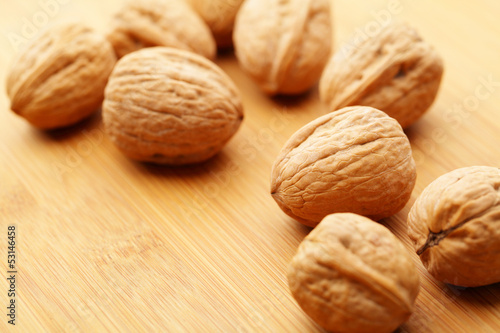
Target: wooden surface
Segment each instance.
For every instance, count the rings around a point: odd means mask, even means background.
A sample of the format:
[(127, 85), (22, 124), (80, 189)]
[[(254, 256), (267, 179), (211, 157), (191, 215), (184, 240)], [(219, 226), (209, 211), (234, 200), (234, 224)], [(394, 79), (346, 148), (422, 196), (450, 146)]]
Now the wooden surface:
[[(0, 224), (1, 319), (0, 331), (39, 332), (137, 332), (316, 332), (321, 331), (300, 309), (289, 293), (285, 274), (287, 265), (302, 239), (310, 231), (282, 213), (269, 194), (270, 170), (275, 157), (288, 137), (306, 123), (328, 111), (318, 100), (317, 89), (299, 98), (266, 98), (239, 68), (232, 53), (220, 56), (217, 62), (234, 80), (242, 93), (246, 117), (241, 129), (220, 155), (203, 165), (184, 168), (164, 168), (132, 162), (119, 153), (104, 134), (100, 117), (96, 116), (76, 127), (52, 133), (39, 132), (8, 110), (9, 102), (5, 94), (5, 73), (17, 50), (7, 37), (15, 33), (22, 36), (25, 22), (44, 22), (42, 12), (47, 10), (36, 0), (2, 1), (0, 15)], [(411, 200), (405, 209), (384, 223), (412, 250), (404, 227), (409, 208), (425, 186), (442, 174), (459, 167), (478, 165), (500, 166), (500, 24), (500, 2), (493, 0), (464, 1), (402, 0), (394, 8), (388, 0), (336, 0), (334, 6), (336, 48), (349, 38), (358, 28), (369, 29), (385, 18), (409, 21), (445, 58), (446, 72), (438, 99), (426, 116), (407, 131), (418, 167), (418, 181)], [(422, 276), (422, 287), (413, 317), (400, 328), (399, 332), (500, 332), (500, 285), (472, 289), (454, 288), (435, 281), (426, 273), (417, 256), (412, 255)], [(120, 1), (60, 0), (60, 5), (48, 9), (50, 23), (73, 18), (82, 20), (102, 32)], [(7, 227), (12, 223), (18, 227), (17, 324), (13, 329), (4, 314), (7, 301)], [(484, 85), (490, 79), (496, 84)]]

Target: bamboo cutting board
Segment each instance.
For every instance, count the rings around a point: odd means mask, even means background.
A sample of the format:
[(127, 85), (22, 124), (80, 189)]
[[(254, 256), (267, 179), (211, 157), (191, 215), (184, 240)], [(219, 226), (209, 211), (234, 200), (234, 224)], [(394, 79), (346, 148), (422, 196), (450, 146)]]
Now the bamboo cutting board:
[[(1, 309), (0, 332), (318, 332), (322, 331), (300, 309), (288, 292), (286, 269), (300, 242), (310, 230), (283, 214), (269, 195), (270, 170), (275, 157), (288, 137), (303, 125), (328, 111), (318, 100), (317, 88), (303, 97), (267, 99), (239, 68), (232, 53), (220, 55), (217, 61), (241, 89), (245, 109), (245, 121), (239, 132), (220, 154), (203, 165), (180, 168), (167, 168), (132, 162), (119, 153), (104, 134), (100, 115), (74, 127), (51, 133), (37, 131), (9, 111), (9, 102), (5, 94), (5, 73), (16, 52), (13, 34), (30, 38), (29, 23), (42, 25), (72, 18), (80, 19), (102, 32), (120, 1), (75, 0), (17, 1), (2, 0), (0, 15), (0, 125), (0, 239)], [(418, 168), (418, 180), (412, 198), (404, 210), (383, 222), (412, 250), (405, 228), (409, 208), (427, 184), (444, 173), (460, 167), (476, 165), (500, 166), (500, 24), (500, 3), (495, 0), (464, 1), (398, 0), (335, 0), (334, 7), (335, 41), (337, 47), (351, 36), (375, 29), (381, 21), (396, 19), (409, 21), (445, 58), (446, 71), (439, 97), (427, 115), (408, 130)], [(414, 253), (413, 258), (422, 276), (422, 286), (414, 315), (398, 332), (500, 332), (500, 285), (471, 289), (449, 287), (430, 278)], [(7, 325), (7, 225), (17, 227), (16, 326)]]

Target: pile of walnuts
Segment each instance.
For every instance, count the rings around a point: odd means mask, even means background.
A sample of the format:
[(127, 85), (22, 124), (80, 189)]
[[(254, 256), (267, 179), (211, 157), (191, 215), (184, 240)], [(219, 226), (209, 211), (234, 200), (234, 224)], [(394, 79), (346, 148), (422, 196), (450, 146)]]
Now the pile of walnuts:
[[(329, 0), (145, 0), (126, 2), (110, 22), (108, 34), (103, 36), (78, 22), (56, 26), (43, 34), (16, 59), (7, 77), (7, 91), (13, 111), (38, 128), (46, 130), (73, 125), (102, 107), (104, 127), (118, 149), (131, 159), (167, 165), (182, 165), (202, 162), (217, 154), (238, 130), (243, 119), (243, 107), (238, 89), (229, 77), (214, 63), (217, 50), (233, 46), (241, 68), (268, 95), (305, 93), (319, 83), (320, 100), (332, 111), (305, 125), (290, 138), (277, 157), (272, 169), (271, 194), (281, 209), (292, 218), (315, 229), (305, 238), (291, 264), (288, 275), (291, 292), (304, 311), (322, 327), (337, 332), (391, 332), (411, 316), (420, 285), (418, 273), (410, 255), (400, 241), (378, 221), (398, 213), (410, 200), (416, 182), (416, 169), (409, 141), (403, 130), (421, 118), (436, 99), (443, 73), (443, 60), (407, 23), (389, 23), (376, 35), (354, 43), (349, 52), (332, 53), (331, 5)], [(500, 281), (500, 168), (473, 167), (456, 170), (438, 179), (423, 192), (411, 209), (408, 219), (408, 233), (425, 267), (438, 280), (459, 286), (482, 286)]]

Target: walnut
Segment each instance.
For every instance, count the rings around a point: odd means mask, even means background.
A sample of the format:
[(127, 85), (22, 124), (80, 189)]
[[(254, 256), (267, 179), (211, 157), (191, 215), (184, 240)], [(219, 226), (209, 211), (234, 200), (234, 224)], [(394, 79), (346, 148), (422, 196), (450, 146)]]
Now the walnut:
[(290, 289), (297, 302), (307, 314), (323, 328), (336, 332), (391, 332), (409, 318), (413, 310), (415, 300), (418, 294), (420, 285), (418, 272), (403, 244), (385, 227), (364, 217), (349, 213), (340, 213), (327, 216), (319, 224), (302, 242), (289, 267), (288, 278)]
[(133, 159), (162, 164), (189, 164), (203, 161), (215, 155), (237, 131), (243, 118), (243, 111), (238, 90), (229, 77), (215, 64), (203, 57), (191, 52), (165, 47), (156, 47), (144, 49), (128, 54), (117, 63), (105, 91), (105, 100), (103, 106), (103, 119), (106, 130), (112, 140), (123, 153)]
[(410, 212), (408, 219), (408, 233), (422, 262), (429, 272), (438, 280), (450, 284), (467, 287), (481, 286), (500, 282), (500, 169), (492, 167), (478, 166), (458, 169), (440, 177), (430, 184), (417, 199)]
[(243, 1), (244, 0), (187, 0), (192, 6), (195, 11), (200, 15), (210, 28), (213, 34), (219, 48), (227, 48), (233, 46), (232, 38), (233, 28), (236, 15)]
[(194, 52), (211, 59), (215, 59), (216, 47), (214, 39), (208, 27), (199, 16), (188, 4), (181, 0), (145, 0), (137, 1), (129, 0), (115, 15), (112, 21), (108, 39), (114, 47), (116, 54), (120, 58), (129, 53), (145, 47), (166, 46)]
[(275, 200), (285, 213), (306, 225), (313, 227), (329, 214), (341, 212), (352, 212), (378, 220), (393, 215), (403, 208), (409, 199), (415, 184), (416, 170), (409, 141), (398, 122), (384, 113), (371, 107), (347, 107), (314, 120), (295, 133), (288, 141), (279, 154), (274, 164), (272, 172), (271, 194)]
[(330, 5), (329, 0), (246, 0), (241, 7), (236, 19), (234, 34), (234, 39), (236, 55), (242, 69), (252, 77), (268, 95), (282, 94), (298, 94), (307, 91), (317, 82), (330, 55), (332, 35)]
[(42, 129), (51, 129), (73, 125), (95, 112), (101, 105), (107, 80), (116, 62), (116, 58), (111, 46), (104, 37), (80, 23), (66, 23), (51, 27), (44, 32), (16, 58), (7, 76), (7, 93), (11, 101), (11, 109), (36, 127)]
[(320, 98), (333, 110), (348, 106), (359, 105), (371, 106), (379, 109), (398, 120), (403, 128), (408, 127), (420, 118), (433, 103), (438, 92), (443, 72), (443, 60), (431, 46), (422, 40), (414, 29), (405, 24), (399, 23), (393, 23), (383, 28), (380, 33), (361, 42), (352, 41), (334, 55), (325, 69), (320, 82)]

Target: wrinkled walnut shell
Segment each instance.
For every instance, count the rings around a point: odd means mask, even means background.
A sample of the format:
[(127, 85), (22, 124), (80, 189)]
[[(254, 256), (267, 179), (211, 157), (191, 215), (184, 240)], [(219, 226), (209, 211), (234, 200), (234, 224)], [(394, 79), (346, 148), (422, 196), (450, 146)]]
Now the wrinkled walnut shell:
[(281, 94), (298, 94), (307, 91), (317, 82), (330, 55), (332, 34), (330, 6), (330, 0), (246, 0), (241, 7), (236, 18), (234, 33), (235, 52), (242, 69), (257, 82), (264, 92), (270, 95)]
[(243, 118), (243, 110), (238, 91), (229, 77), (216, 65), (202, 56), (186, 51), (163, 47), (144, 48), (128, 55), (119, 60), (111, 76), (105, 91), (105, 100), (103, 106), (103, 119), (106, 130), (112, 140), (123, 153), (133, 159), (155, 163), (176, 165), (202, 162), (215, 155), (237, 131)]
[(7, 76), (7, 93), (11, 101), (11, 109), (36, 127), (42, 129), (51, 129), (73, 125), (95, 112), (101, 105), (107, 80), (116, 62), (116, 58), (112, 48), (106, 39), (80, 23), (65, 23), (53, 27), (47, 30), (21, 53), (15, 61)]
[(325, 329), (340, 333), (365, 332), (377, 333), (392, 332), (411, 316), (420, 285), (418, 272), (403, 244), (385, 227), (359, 215), (346, 213), (328, 215), (302, 242), (289, 267), (288, 278), (290, 289), (297, 302), (310, 317)]
[(213, 37), (208, 27), (199, 16), (188, 4), (181, 0), (143, 0), (139, 1), (129, 0), (115, 15), (112, 21), (111, 29), (107, 37), (115, 49), (116, 55), (120, 58), (127, 54), (145, 47), (164, 46), (195, 52), (209, 59), (215, 59), (216, 45)]
[(320, 98), (333, 110), (348, 106), (357, 105), (371, 106), (381, 110), (398, 120), (404, 129), (416, 121), (427, 111), (434, 101), (438, 92), (443, 72), (443, 60), (431, 46), (422, 40), (415, 30), (405, 24), (399, 23), (393, 23), (383, 28), (380, 33), (361, 42), (354, 40), (347, 44), (335, 54), (327, 65), (320, 81)]
[(408, 233), (422, 262), (432, 276), (440, 281), (455, 285), (467, 287), (481, 286), (500, 282), (500, 169), (492, 167), (477, 166), (458, 169), (439, 177), (426, 188), (412, 207), (408, 219)]
[(348, 107), (323, 116), (311, 122), (295, 133), (288, 141), (277, 157), (272, 172), (271, 194), (275, 200), (285, 213), (306, 225), (313, 227), (329, 214), (341, 212), (352, 212), (377, 220), (393, 215), (402, 209), (410, 198), (416, 179), (416, 170), (409, 141), (398, 122), (384, 113), (371, 107)]
[(236, 15), (243, 1), (244, 0), (187, 0), (192, 6), (195, 11), (200, 15), (211, 30), (214, 36), (216, 43), (219, 48), (227, 48), (233, 46), (232, 38), (233, 28)]

